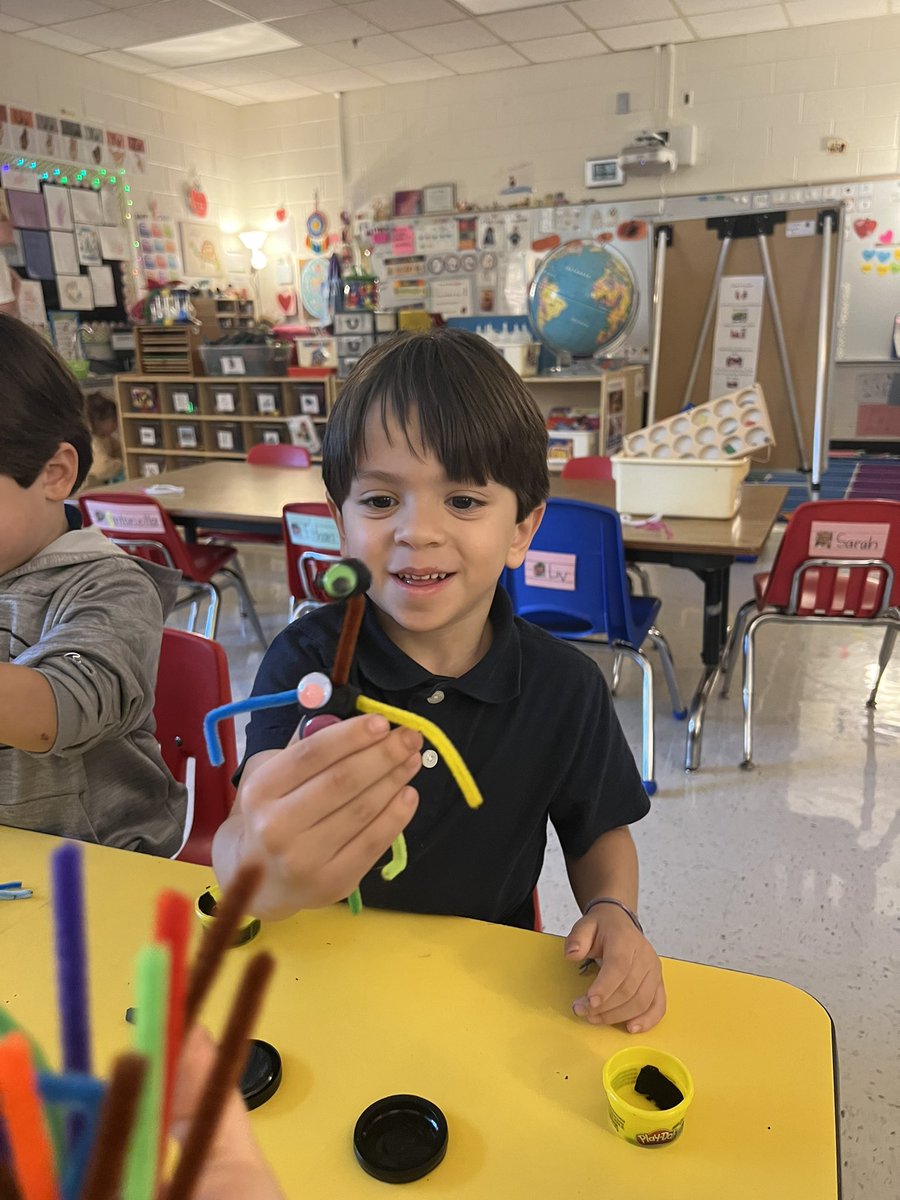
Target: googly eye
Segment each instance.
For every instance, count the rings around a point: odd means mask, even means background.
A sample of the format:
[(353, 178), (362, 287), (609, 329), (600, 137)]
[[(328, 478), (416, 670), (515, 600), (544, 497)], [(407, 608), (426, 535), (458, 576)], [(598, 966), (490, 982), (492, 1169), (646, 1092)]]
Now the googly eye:
[(328, 703), (333, 693), (332, 682), (324, 672), (312, 672), (302, 678), (297, 688), (297, 699), (301, 707), (310, 711), (318, 710)]

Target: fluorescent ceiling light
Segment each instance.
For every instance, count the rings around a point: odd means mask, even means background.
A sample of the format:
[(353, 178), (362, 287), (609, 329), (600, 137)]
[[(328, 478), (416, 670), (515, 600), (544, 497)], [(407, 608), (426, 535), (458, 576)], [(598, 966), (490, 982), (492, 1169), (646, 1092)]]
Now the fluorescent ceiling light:
[(128, 47), (127, 52), (168, 67), (181, 67), (297, 48), (301, 43), (261, 23), (249, 22), (243, 24), (212, 30), (207, 32)]

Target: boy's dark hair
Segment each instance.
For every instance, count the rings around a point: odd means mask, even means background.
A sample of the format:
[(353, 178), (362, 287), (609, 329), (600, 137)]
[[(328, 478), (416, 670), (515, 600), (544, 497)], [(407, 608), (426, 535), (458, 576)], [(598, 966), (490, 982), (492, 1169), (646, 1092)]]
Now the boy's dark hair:
[(323, 446), (323, 478), (328, 492), (340, 509), (350, 492), (360, 456), (365, 452), (365, 425), (369, 412), (375, 408), (386, 431), (390, 417), (405, 431), (409, 443), (411, 424), (417, 420), (424, 448), (437, 458), (451, 480), (482, 485), (492, 480), (511, 489), (517, 497), (519, 522), (545, 500), (550, 492), (547, 459), (548, 436), (540, 410), (522, 380), (500, 354), (481, 336), (462, 330), (443, 327), (423, 332), (398, 334), (367, 352), (344, 384), (326, 427)]
[(81, 485), (92, 464), (91, 436), (86, 419), (83, 395), (71, 371), (42, 336), (16, 318), (0, 312), (0, 474), (11, 477), (22, 488), (30, 487), (63, 442), (71, 443), (78, 454), (78, 470), (73, 492)]
[(115, 402), (100, 391), (88, 393), (85, 399), (89, 423), (93, 432), (97, 433), (97, 427), (117, 417), (117, 408)]

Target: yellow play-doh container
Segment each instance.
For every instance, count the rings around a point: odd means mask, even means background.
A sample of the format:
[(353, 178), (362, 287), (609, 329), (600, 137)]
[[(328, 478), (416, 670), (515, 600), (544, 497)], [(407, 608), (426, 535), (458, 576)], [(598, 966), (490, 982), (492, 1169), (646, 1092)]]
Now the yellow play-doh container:
[[(608, 1102), (610, 1121), (615, 1132), (633, 1144), (644, 1147), (665, 1145), (675, 1141), (682, 1132), (685, 1115), (693, 1099), (694, 1087), (690, 1073), (681, 1061), (668, 1053), (646, 1046), (630, 1046), (613, 1055), (604, 1065), (602, 1079)], [(647, 1097), (636, 1092), (634, 1086), (641, 1068), (648, 1065), (655, 1067), (683, 1092), (683, 1100), (676, 1106), (669, 1109), (660, 1109)]]

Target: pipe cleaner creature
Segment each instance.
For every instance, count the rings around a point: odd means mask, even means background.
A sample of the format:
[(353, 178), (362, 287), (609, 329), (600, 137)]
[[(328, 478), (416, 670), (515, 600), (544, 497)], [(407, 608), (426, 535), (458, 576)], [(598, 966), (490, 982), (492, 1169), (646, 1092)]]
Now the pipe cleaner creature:
[[(305, 714), (300, 723), (300, 738), (309, 737), (320, 729), (359, 713), (380, 713), (394, 724), (409, 727), (421, 733), (442, 755), (468, 805), (474, 810), (484, 802), (475, 781), (454, 745), (434, 723), (418, 715), (362, 695), (359, 689), (348, 681), (365, 607), (365, 593), (371, 585), (371, 576), (367, 567), (358, 559), (340, 559), (331, 564), (318, 580), (318, 586), (331, 602), (342, 602), (346, 605), (331, 675), (318, 671), (305, 675), (295, 690), (252, 697), (212, 709), (204, 718), (204, 731), (209, 759), (213, 766), (220, 766), (224, 760), (217, 729), (217, 723), (236, 714), (298, 703)], [(381, 870), (382, 878), (390, 882), (407, 866), (407, 849), (402, 832), (391, 845), (391, 859)], [(358, 913), (362, 910), (361, 894), (358, 886), (347, 899), (351, 912)]]

